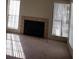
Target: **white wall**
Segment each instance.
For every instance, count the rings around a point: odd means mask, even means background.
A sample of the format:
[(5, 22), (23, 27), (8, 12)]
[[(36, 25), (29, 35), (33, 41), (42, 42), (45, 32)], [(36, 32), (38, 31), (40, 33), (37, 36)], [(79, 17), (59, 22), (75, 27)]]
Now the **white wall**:
[(70, 21), (71, 25), (70, 23), (70, 28), (69, 39), (69, 43), (72, 49), (73, 49), (73, 6), (71, 6), (71, 17)]
[(50, 0), (21, 0), (21, 4), (20, 13), (21, 16), (28, 16), (37, 17), (41, 17), (48, 18), (49, 16), (49, 10)]

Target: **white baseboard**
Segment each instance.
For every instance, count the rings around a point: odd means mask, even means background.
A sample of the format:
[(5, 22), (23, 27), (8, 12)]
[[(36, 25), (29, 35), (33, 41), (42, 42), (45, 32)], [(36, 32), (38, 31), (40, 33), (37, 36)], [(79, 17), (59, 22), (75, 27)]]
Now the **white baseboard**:
[(70, 45), (69, 42), (70, 41), (67, 41), (68, 49), (72, 57), (73, 57), (73, 50)]

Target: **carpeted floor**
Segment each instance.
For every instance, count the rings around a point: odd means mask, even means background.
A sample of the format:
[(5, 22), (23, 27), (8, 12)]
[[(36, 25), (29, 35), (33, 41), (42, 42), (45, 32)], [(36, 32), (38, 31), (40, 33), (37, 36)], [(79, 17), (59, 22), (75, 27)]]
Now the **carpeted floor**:
[(60, 42), (52, 40), (38, 38), (29, 36), (20, 35), (14, 34), (9, 34), (8, 32), (7, 37), (7, 55), (6, 59), (71, 59), (71, 57), (67, 49), (67, 44), (65, 43)]

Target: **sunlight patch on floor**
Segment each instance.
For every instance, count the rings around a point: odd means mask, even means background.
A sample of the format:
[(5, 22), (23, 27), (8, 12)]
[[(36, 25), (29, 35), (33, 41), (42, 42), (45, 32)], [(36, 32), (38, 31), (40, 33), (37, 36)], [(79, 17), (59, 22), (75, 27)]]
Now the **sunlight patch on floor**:
[(25, 59), (25, 58), (21, 44), (20, 39), (18, 35), (8, 34), (7, 33), (7, 37), (6, 46), (7, 44), (6, 51), (7, 55), (19, 58), (21, 58)]

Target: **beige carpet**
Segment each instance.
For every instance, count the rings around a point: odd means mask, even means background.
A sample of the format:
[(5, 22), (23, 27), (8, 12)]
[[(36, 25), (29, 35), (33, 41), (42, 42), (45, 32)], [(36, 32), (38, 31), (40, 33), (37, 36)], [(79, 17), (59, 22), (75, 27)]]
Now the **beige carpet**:
[(29, 36), (20, 35), (14, 34), (8, 34), (7, 37), (7, 56), (8, 54), (7, 59), (71, 59), (71, 57), (67, 49), (67, 45), (64, 43), (52, 40), (37, 38)]

